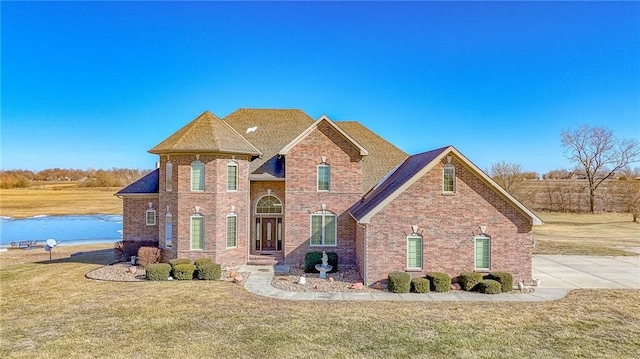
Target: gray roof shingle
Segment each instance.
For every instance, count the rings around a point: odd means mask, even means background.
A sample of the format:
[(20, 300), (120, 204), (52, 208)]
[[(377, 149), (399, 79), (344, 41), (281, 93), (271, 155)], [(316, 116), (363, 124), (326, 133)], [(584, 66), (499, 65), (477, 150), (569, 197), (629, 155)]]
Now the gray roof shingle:
[(131, 184), (127, 186), (115, 194), (117, 196), (123, 195), (140, 194), (155, 194), (159, 193), (159, 169), (155, 169), (157, 170), (152, 171)]

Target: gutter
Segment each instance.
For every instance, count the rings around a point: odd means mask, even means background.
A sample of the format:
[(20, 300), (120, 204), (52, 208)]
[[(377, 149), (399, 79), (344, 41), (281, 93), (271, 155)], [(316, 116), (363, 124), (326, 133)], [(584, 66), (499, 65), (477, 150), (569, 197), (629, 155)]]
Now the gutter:
[(367, 247), (367, 224), (361, 224), (357, 222), (357, 225), (363, 228), (363, 267), (365, 267), (360, 270), (362, 271), (361, 275), (365, 286), (368, 286), (367, 277), (367, 254), (368, 256)]

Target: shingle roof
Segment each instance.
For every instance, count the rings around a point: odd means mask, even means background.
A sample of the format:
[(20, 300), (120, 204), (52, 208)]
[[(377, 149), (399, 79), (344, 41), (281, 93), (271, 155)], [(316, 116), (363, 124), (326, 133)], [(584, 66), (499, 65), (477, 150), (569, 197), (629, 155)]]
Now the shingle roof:
[(253, 160), (250, 166), (251, 179), (265, 179), (284, 178), (284, 168), (282, 160), (278, 158), (277, 152), (313, 123), (313, 119), (299, 109), (240, 109), (223, 118), (223, 121), (227, 123), (245, 138), (262, 153), (261, 157)]
[(363, 157), (363, 176), (362, 193), (366, 192), (374, 186), (390, 171), (397, 166), (409, 155), (356, 121), (346, 121), (342, 122), (338, 121), (335, 123), (365, 148), (368, 150), (368, 156)]
[(142, 177), (136, 181), (124, 188), (115, 194), (117, 196), (123, 195), (148, 194), (155, 194), (159, 193), (159, 170), (157, 169)]
[(210, 112), (206, 111), (195, 119), (160, 143), (148, 151), (151, 153), (157, 154), (181, 152), (217, 152), (247, 154), (258, 156), (261, 152), (229, 125)]
[(410, 156), (403, 162), (379, 184), (363, 197), (363, 199), (351, 207), (350, 212), (355, 219), (359, 221), (366, 215), (373, 210), (403, 185), (407, 182), (442, 153), (450, 148), (449, 146)]

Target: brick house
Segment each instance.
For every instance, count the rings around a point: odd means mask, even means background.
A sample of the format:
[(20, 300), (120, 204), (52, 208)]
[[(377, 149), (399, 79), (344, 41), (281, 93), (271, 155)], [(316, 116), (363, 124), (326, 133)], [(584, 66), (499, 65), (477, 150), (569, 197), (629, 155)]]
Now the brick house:
[(356, 265), (367, 284), (383, 281), (390, 271), (406, 271), (416, 276), (431, 271), (442, 271), (454, 276), (463, 271), (508, 271), (515, 279), (530, 282), (533, 241), (531, 228), (543, 221), (503, 189), (452, 146), (410, 156), (357, 122), (335, 122), (324, 116), (315, 121), (299, 110), (241, 109), (221, 119), (207, 111), (148, 151), (159, 156), (159, 168), (115, 194), (123, 199), (123, 240), (157, 240), (166, 260), (179, 257), (208, 257), (225, 266), (236, 266), (247, 263), (302, 263), (307, 251), (337, 252), (340, 265)]

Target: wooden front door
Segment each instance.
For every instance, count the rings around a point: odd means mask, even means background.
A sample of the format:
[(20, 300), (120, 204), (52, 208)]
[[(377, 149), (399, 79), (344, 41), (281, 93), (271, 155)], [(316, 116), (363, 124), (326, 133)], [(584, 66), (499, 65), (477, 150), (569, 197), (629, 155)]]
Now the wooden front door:
[(262, 242), (262, 250), (271, 251), (276, 250), (277, 242), (277, 223), (276, 218), (262, 218), (262, 226), (261, 224), (262, 230), (261, 236)]

